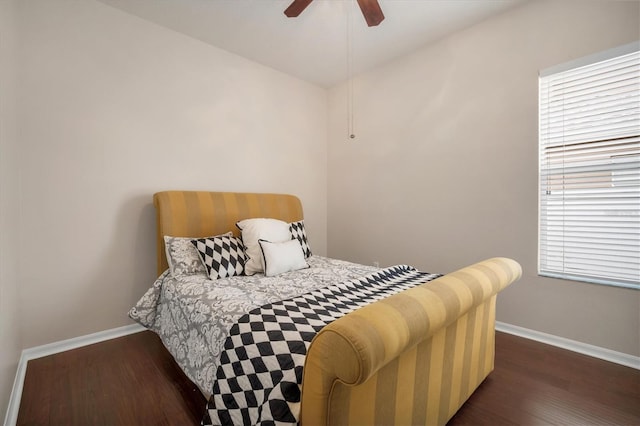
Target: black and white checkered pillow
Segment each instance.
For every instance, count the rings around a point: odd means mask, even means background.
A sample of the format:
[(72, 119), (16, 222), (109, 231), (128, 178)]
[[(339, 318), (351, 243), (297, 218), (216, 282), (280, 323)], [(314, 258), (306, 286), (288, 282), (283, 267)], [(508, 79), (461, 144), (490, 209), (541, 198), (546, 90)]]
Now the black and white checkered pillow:
[(306, 258), (310, 257), (312, 254), (306, 233), (303, 220), (299, 221), (290, 223), (290, 227), (289, 228), (293, 239), (297, 239), (301, 245)]
[(244, 248), (241, 239), (233, 236), (219, 236), (208, 238), (191, 240), (192, 244), (195, 246), (206, 269), (209, 276), (212, 280), (244, 274), (245, 255)]

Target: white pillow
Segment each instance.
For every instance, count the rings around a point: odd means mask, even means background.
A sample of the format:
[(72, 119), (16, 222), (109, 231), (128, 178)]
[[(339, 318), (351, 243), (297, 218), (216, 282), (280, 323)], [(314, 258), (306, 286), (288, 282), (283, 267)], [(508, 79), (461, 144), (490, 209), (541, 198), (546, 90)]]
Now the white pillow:
[(264, 265), (264, 272), (266, 276), (274, 276), (286, 272), (293, 271), (309, 267), (305, 259), (303, 250), (298, 240), (294, 239), (288, 241), (276, 243), (263, 240), (259, 240), (259, 244), (262, 252)]
[(262, 252), (258, 241), (261, 239), (273, 242), (282, 242), (291, 240), (291, 235), (288, 223), (280, 220), (268, 218), (254, 218), (240, 221), (235, 225), (242, 231), (242, 238), (247, 259), (244, 267), (245, 275), (252, 275), (256, 273), (264, 271)]

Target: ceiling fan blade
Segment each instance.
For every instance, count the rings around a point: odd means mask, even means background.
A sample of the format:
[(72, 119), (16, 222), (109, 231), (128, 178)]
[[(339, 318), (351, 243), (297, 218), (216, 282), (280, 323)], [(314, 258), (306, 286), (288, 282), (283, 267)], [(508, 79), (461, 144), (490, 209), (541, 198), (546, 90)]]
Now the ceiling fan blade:
[(294, 0), (284, 12), (287, 17), (295, 17), (299, 16), (301, 12), (305, 10), (306, 8), (313, 0)]
[(382, 22), (385, 18), (383, 13), (377, 0), (357, 0), (358, 3), (366, 21), (369, 27), (376, 26)]

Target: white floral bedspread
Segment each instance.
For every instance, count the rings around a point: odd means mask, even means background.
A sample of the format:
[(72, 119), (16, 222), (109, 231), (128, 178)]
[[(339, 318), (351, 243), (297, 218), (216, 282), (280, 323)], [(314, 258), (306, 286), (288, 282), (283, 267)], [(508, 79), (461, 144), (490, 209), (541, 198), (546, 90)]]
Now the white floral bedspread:
[(379, 268), (318, 256), (307, 258), (310, 268), (269, 277), (260, 274), (211, 280), (205, 275), (186, 275), (175, 278), (166, 270), (130, 311), (129, 316), (134, 320), (157, 333), (166, 347), (189, 378), (197, 384), (206, 397), (210, 395), (223, 346), (230, 328), (239, 317), (260, 306), (295, 297), (314, 290), (369, 274)]

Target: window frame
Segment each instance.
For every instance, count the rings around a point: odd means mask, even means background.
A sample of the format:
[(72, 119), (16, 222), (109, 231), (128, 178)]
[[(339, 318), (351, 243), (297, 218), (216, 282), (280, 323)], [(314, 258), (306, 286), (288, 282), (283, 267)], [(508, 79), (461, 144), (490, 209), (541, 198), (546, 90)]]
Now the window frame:
[[(584, 275), (577, 273), (567, 272), (564, 266), (565, 250), (564, 241), (562, 242), (563, 264), (562, 268), (556, 268), (548, 267), (551, 262), (547, 262), (547, 267), (543, 267), (543, 250), (550, 248), (553, 244), (543, 244), (543, 220), (546, 227), (549, 220), (549, 214), (543, 217), (543, 203), (546, 203), (544, 208), (549, 208), (550, 199), (544, 200), (545, 196), (551, 194), (542, 194), (550, 185), (543, 183), (543, 177), (550, 178), (549, 169), (543, 170), (543, 156), (547, 155), (547, 164), (549, 160), (549, 154), (547, 150), (555, 146), (551, 143), (543, 144), (550, 139), (548, 135), (543, 135), (543, 109), (548, 107), (550, 103), (543, 105), (543, 79), (580, 68), (640, 51), (640, 40), (614, 48), (542, 70), (539, 74), (538, 101), (538, 238), (537, 271), (539, 276), (563, 279), (635, 289), (640, 289), (640, 275), (636, 281), (598, 276), (593, 269)], [(599, 141), (595, 139), (582, 142), (582, 144), (595, 144)], [(611, 169), (612, 186), (614, 182), (614, 170)], [(566, 153), (564, 141), (563, 140), (562, 156)], [(544, 113), (548, 121), (550, 115), (547, 109)], [(562, 219), (567, 216), (563, 210)], [(567, 192), (563, 185), (562, 193)], [(564, 163), (563, 167), (563, 181), (564, 186)], [(566, 232), (563, 225), (562, 233)], [(565, 204), (563, 199), (562, 204), (564, 209)], [(636, 245), (632, 242), (631, 247)], [(640, 256), (637, 261), (640, 263)], [(634, 235), (633, 231), (629, 234)]]

